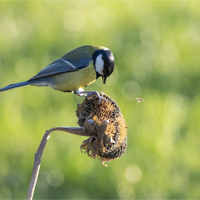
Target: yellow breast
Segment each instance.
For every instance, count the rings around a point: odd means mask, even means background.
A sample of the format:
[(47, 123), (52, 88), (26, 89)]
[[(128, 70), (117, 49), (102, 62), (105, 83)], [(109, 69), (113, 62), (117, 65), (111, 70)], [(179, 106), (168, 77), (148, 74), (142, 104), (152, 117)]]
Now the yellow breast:
[(89, 66), (83, 69), (73, 72), (69, 72), (56, 75), (52, 77), (52, 84), (49, 86), (56, 90), (63, 91), (72, 91), (77, 90), (91, 84), (92, 83), (96, 80), (96, 73), (93, 65), (92, 62), (91, 62)]

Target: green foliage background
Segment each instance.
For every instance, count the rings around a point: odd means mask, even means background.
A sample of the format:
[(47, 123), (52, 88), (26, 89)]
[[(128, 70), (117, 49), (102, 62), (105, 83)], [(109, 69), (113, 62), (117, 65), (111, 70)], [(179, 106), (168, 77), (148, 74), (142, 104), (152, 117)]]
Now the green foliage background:
[[(0, 86), (27, 80), (48, 64), (76, 47), (86, 44), (95, 44), (109, 47), (115, 57), (115, 70), (104, 87), (100, 79), (86, 89), (103, 91), (117, 102), (126, 120), (128, 128), (128, 147), (126, 153), (118, 160), (110, 162), (108, 167), (103, 167), (99, 160), (94, 160), (82, 153), (79, 148), (84, 138), (60, 132), (56, 132), (52, 134), (44, 153), (39, 178), (34, 197), (36, 199), (160, 199), (196, 199), (200, 198), (200, 122), (200, 58), (200, 14), (198, 1), (72, 1), (0, 1)], [(34, 155), (46, 130), (56, 126), (77, 126), (75, 112), (77, 103), (82, 102), (82, 98), (69, 93), (63, 93), (47, 88), (39, 88), (30, 86), (2, 93), (0, 95), (0, 199), (25, 199), (33, 165)], [(144, 98), (144, 102), (137, 104), (136, 97)]]

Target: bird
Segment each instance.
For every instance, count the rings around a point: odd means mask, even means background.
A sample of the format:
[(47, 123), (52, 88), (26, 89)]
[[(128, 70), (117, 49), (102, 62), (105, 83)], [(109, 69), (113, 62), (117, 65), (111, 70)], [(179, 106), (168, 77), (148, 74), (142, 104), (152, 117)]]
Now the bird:
[(0, 93), (1, 92), (20, 87), (29, 85), (34, 86), (48, 86), (56, 90), (64, 92), (71, 92), (80, 96), (88, 97), (95, 94), (99, 97), (99, 101), (101, 101), (101, 98), (97, 91), (84, 91), (84, 87), (88, 86), (94, 82), (100, 77), (102, 77), (102, 81), (105, 86), (107, 79), (111, 74), (114, 70), (114, 57), (111, 51), (106, 47), (94, 45), (84, 45), (73, 50), (69, 52), (62, 57), (54, 61), (50, 64), (44, 68), (36, 75), (26, 81), (8, 85), (0, 89)]

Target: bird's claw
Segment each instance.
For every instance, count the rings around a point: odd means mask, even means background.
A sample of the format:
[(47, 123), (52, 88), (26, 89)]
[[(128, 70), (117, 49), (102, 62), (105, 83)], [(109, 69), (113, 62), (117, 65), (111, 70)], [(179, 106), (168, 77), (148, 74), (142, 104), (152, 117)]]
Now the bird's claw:
[(89, 98), (94, 95), (95, 95), (99, 98), (98, 105), (100, 104), (103, 99), (106, 103), (107, 101), (107, 100), (101, 96), (100, 95), (97, 91), (88, 91), (90, 92), (83, 91), (79, 92), (75, 91), (77, 92), (73, 92), (79, 96), (83, 96), (87, 98)]
[(106, 102), (107, 102), (107, 100), (101, 96), (100, 96), (98, 92), (94, 91), (95, 92), (90, 92), (87, 94), (87, 98), (89, 98), (95, 94), (95, 96), (96, 94), (99, 99), (98, 104), (99, 105), (100, 104), (102, 100)]

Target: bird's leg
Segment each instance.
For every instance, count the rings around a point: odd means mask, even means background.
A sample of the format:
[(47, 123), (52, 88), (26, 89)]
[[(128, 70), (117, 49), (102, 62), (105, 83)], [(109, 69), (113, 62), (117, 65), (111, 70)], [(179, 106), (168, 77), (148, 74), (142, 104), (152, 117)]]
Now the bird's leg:
[(91, 96), (96, 95), (98, 95), (96, 96), (100, 99), (99, 100), (98, 104), (100, 104), (102, 99), (103, 100), (106, 102), (108, 101), (104, 98), (102, 97), (101, 97), (99, 93), (96, 91), (75, 91), (73, 92), (79, 96), (82, 96), (88, 98)]

